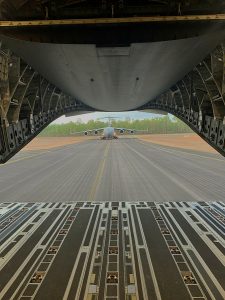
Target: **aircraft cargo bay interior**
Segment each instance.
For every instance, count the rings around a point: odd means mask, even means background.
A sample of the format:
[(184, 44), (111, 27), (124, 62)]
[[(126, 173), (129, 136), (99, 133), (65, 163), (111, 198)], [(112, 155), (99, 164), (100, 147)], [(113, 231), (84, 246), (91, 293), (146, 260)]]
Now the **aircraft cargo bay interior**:
[(0, 299), (9, 300), (225, 300), (225, 60), (225, 2), (217, 0), (57, 0), (1, 0), (0, 5)]

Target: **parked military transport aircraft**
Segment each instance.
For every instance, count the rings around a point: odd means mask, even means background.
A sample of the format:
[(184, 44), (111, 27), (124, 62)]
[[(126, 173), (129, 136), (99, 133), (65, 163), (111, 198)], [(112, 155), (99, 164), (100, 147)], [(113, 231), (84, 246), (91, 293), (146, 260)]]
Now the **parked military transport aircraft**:
[[(117, 139), (118, 137), (117, 133), (124, 134), (124, 133), (133, 134), (140, 131), (139, 130), (130, 129), (122, 128), (115, 128), (111, 126), (107, 126), (109, 127), (95, 129), (91, 130), (84, 131), (80, 132), (75, 132), (70, 134), (76, 135), (76, 134), (93, 135), (91, 134), (97, 135), (101, 133), (102, 131), (101, 139)], [(141, 131), (142, 132), (144, 132), (145, 131)]]
[(112, 125), (112, 119), (117, 119), (117, 117), (106, 117), (98, 119), (108, 119), (108, 126), (103, 128), (96, 128), (98, 129), (89, 130), (78, 132), (70, 133), (74, 135), (79, 134), (90, 135), (94, 134), (95, 135), (102, 133), (101, 138), (102, 139), (117, 139), (118, 137), (118, 133), (120, 134), (129, 133), (127, 134), (132, 134), (138, 132), (142, 132), (143, 133), (147, 131), (141, 130), (130, 129), (124, 128), (114, 128)]

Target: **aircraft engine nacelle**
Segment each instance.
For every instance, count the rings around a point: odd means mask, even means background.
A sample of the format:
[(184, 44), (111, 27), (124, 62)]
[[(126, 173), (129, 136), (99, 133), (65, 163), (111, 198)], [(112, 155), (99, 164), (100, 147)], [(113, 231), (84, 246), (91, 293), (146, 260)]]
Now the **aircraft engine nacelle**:
[(125, 131), (121, 129), (120, 132), (120, 134), (123, 134), (124, 132)]
[(97, 129), (96, 131), (95, 129), (94, 134), (97, 135), (98, 133)]
[(88, 135), (88, 132), (86, 131), (85, 130), (84, 135)]

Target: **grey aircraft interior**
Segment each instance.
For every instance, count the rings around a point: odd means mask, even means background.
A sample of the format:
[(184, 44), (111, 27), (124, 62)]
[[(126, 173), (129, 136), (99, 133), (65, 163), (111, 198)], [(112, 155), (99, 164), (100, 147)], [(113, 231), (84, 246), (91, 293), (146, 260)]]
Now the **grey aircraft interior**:
[(154, 110), (171, 113), (185, 122), (208, 143), (223, 155), (225, 151), (225, 133), (223, 119), (225, 114), (223, 65), (224, 61), (224, 4), (220, 1), (153, 1), (143, 0), (136, 3), (132, 0), (122, 1), (113, 0), (75, 1), (44, 1), (19, 1), (4, 0), (0, 2), (1, 8), (0, 30), (2, 66), (1, 73), (1, 98), (4, 103), (1, 107), (1, 121), (2, 119), (0, 154), (3, 163), (13, 156), (54, 120), (60, 116), (96, 111)]
[[(0, 300), (7, 300), (188, 300), (225, 300), (225, 188), (224, 184), (225, 126), (225, 1), (216, 0), (44, 0), (0, 0), (0, 161), (1, 165), (0, 172)], [(98, 111), (112, 112), (136, 110), (170, 113), (184, 122), (207, 143), (221, 154), (158, 145), (134, 138), (122, 139), (117, 142), (73, 138), (72, 144), (34, 151), (26, 150), (19, 152), (50, 124), (63, 115), (69, 116)], [(85, 135), (102, 133), (105, 139), (117, 137), (116, 132), (133, 134), (135, 130), (108, 126), (84, 132)]]

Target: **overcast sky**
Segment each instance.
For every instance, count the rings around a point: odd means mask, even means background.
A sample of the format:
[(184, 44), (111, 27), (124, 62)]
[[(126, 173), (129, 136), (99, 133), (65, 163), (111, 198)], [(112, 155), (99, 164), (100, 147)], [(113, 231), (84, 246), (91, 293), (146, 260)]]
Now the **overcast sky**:
[(107, 116), (113, 117), (117, 117), (120, 119), (124, 119), (128, 118), (135, 119), (146, 119), (154, 117), (158, 117), (162, 116), (158, 114), (154, 114), (146, 112), (132, 111), (128, 111), (130, 112), (97, 112), (84, 114), (70, 117), (67, 117), (63, 116), (54, 121), (53, 123), (58, 124), (66, 123), (71, 122), (77, 122), (75, 121), (80, 120), (83, 122), (87, 122), (90, 120), (95, 120), (100, 118), (109, 117)]

